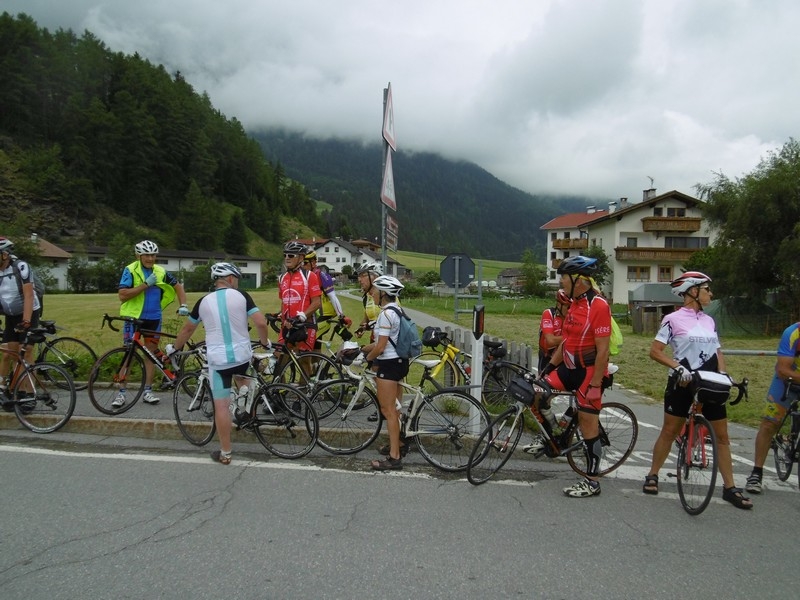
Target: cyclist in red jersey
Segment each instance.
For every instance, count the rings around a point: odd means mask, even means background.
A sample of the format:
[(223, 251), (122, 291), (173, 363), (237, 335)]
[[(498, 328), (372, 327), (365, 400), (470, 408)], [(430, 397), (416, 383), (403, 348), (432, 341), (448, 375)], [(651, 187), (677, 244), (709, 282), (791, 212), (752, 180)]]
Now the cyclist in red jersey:
[(597, 259), (576, 255), (563, 260), (557, 270), (561, 277), (560, 286), (572, 301), (563, 323), (562, 330), (563, 341), (552, 356), (550, 364), (540, 374), (550, 386), (556, 389), (573, 391), (577, 397), (579, 426), (586, 448), (588, 462), (587, 477), (574, 485), (564, 489), (564, 494), (570, 497), (592, 497), (600, 494), (598, 474), (602, 451), (599, 433), (599, 414), (602, 404), (603, 381), (607, 374), (611, 328), (611, 312), (607, 300), (597, 292), (592, 276), (597, 268)]
[[(278, 343), (288, 343), (292, 349), (300, 351), (310, 351), (314, 349), (316, 338), (316, 324), (314, 315), (321, 305), (321, 290), (318, 277), (316, 273), (302, 269), (303, 261), (308, 249), (304, 244), (296, 241), (290, 241), (284, 245), (284, 265), (287, 270), (281, 277), (279, 281), (279, 297), (281, 301), (281, 311), (282, 327)], [(298, 320), (307, 324), (307, 336), (305, 340), (297, 342), (286, 341), (286, 336), (291, 328), (292, 320)]]

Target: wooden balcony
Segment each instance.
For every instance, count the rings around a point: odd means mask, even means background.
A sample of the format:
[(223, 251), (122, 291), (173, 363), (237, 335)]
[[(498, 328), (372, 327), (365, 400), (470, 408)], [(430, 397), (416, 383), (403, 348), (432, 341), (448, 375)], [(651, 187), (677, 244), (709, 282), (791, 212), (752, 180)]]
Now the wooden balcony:
[(652, 216), (642, 218), (642, 227), (644, 232), (696, 232), (700, 230), (702, 219), (697, 217), (659, 217)]
[(588, 248), (588, 239), (576, 238), (578, 239), (557, 239), (552, 241), (554, 249), (584, 249)]
[(701, 249), (669, 248), (653, 248), (641, 247), (637, 248), (617, 247), (615, 250), (615, 259), (621, 261), (653, 261), (676, 262), (686, 262), (695, 253)]

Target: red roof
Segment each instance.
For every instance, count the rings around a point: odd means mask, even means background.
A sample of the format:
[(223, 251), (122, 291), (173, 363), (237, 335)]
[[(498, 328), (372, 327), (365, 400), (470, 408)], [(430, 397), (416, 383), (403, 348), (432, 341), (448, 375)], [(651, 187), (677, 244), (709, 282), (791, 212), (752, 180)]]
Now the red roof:
[(578, 228), (586, 223), (593, 221), (608, 214), (608, 210), (597, 210), (592, 213), (585, 212), (565, 214), (554, 218), (543, 225), (539, 228), (544, 230), (551, 229), (565, 229)]

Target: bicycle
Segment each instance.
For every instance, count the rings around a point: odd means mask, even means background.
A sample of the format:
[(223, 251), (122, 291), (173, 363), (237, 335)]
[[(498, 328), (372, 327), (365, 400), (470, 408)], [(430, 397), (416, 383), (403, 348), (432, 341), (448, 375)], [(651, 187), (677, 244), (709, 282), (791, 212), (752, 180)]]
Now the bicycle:
[[(481, 434), (473, 449), (467, 468), (467, 480), (474, 485), (485, 483), (509, 461), (521, 438), (526, 425), (525, 416), (530, 410), (545, 442), (542, 448), (532, 454), (534, 459), (544, 456), (551, 458), (565, 456), (571, 468), (580, 475), (586, 476), (589, 462), (577, 418), (577, 400), (573, 392), (553, 390), (542, 380), (534, 380), (532, 373), (513, 377), (507, 393), (514, 400), (513, 404), (494, 419)], [(599, 415), (599, 433), (602, 446), (602, 457), (597, 475), (604, 476), (621, 466), (630, 455), (638, 437), (638, 422), (632, 409), (619, 402), (603, 402)], [(568, 396), (568, 405), (559, 422), (560, 431), (554, 430), (538, 409), (538, 404), (559, 396)]]
[[(428, 463), (446, 472), (456, 472), (464, 470), (478, 434), (488, 422), (489, 415), (479, 401), (459, 389), (453, 388), (431, 391), (400, 381), (405, 396), (400, 409), (400, 436), (407, 446), (414, 442), (419, 452)], [(383, 424), (383, 415), (378, 410), (378, 419), (372, 423), (365, 417), (379, 406), (374, 386), (375, 373), (366, 367), (359, 375), (347, 369), (348, 376), (341, 380), (325, 383), (310, 399), (320, 418), (320, 446), (333, 454), (352, 454), (366, 448), (377, 438)], [(348, 355), (343, 351), (345, 361), (355, 359), (361, 352), (356, 347)], [(430, 377), (430, 368), (426, 368), (424, 374)]]
[[(771, 443), (777, 476), (782, 481), (787, 481), (791, 474), (794, 463), (800, 462), (800, 385), (794, 384), (790, 378), (785, 387), (783, 399), (787, 399), (791, 387), (795, 398), (780, 423)], [(798, 483), (800, 486), (800, 468), (798, 468)]]
[[(428, 392), (447, 388), (467, 386), (471, 385), (471, 355), (462, 351), (455, 345), (446, 332), (437, 327), (426, 327), (423, 331), (422, 341), (425, 346), (433, 349), (440, 345), (444, 349), (440, 351), (425, 351), (409, 363), (409, 373), (406, 378), (407, 382), (421, 381), (419, 385), (429, 385)], [(506, 350), (502, 342), (484, 340), (484, 350), (482, 392), (482, 402), (490, 413), (496, 413), (508, 407), (506, 391), (512, 377), (526, 372), (525, 367), (502, 359), (506, 356)], [(425, 368), (429, 369), (428, 376), (425, 376)]]
[(37, 327), (28, 330), (21, 344), (18, 352), (12, 351), (4, 346), (0, 346), (0, 351), (13, 359), (15, 363), (8, 379), (8, 386), (0, 389), (0, 401), (4, 410), (8, 411), (13, 410), (21, 424), (34, 433), (52, 433), (63, 427), (69, 420), (74, 412), (77, 396), (75, 387), (69, 372), (61, 366), (50, 363), (28, 363), (25, 358), (27, 347), (44, 341), (47, 328)]
[[(148, 348), (143, 337), (156, 336), (175, 339), (175, 335), (141, 328), (144, 321), (131, 317), (117, 317), (104, 314), (101, 327), (107, 326), (116, 332), (120, 330), (114, 327), (113, 322), (122, 321), (132, 324), (134, 332), (129, 343), (106, 352), (95, 362), (90, 373), (88, 384), (89, 399), (97, 410), (108, 415), (119, 415), (129, 410), (138, 402), (144, 391), (146, 374), (144, 366), (144, 360), (150, 361), (163, 376), (163, 381), (160, 389), (172, 389), (181, 371), (181, 360), (174, 370), (169, 358), (160, 349), (154, 352)], [(124, 403), (120, 406), (114, 406), (121, 389), (125, 389)], [(193, 348), (194, 344), (188, 342), (188, 347)], [(192, 366), (183, 368), (196, 368), (196, 364)]]
[(93, 366), (97, 359), (97, 355), (91, 347), (81, 340), (69, 336), (55, 337), (57, 328), (53, 320), (42, 320), (38, 325), (44, 330), (41, 341), (37, 343), (35, 363), (51, 363), (61, 366), (71, 374), (77, 392), (87, 388), (89, 375)]
[[(708, 505), (714, 492), (717, 474), (717, 444), (715, 431), (708, 420), (702, 413), (703, 404), (724, 404), (728, 399), (732, 388), (738, 388), (737, 398), (731, 402), (731, 406), (738, 404), (743, 397), (747, 397), (748, 379), (744, 379), (738, 383), (733, 382), (728, 375), (706, 371), (694, 371), (692, 380), (693, 392), (693, 401), (688, 415), (676, 442), (678, 448), (676, 464), (676, 474), (668, 473), (668, 477), (676, 477), (680, 501), (685, 511), (691, 515), (700, 515)], [(677, 384), (677, 378), (673, 378), (671, 385)]]
[[(249, 394), (241, 417), (234, 421), (234, 428), (254, 433), (261, 444), (273, 455), (288, 459), (296, 459), (307, 455), (316, 446), (319, 429), (319, 421), (307, 397), (296, 386), (266, 381), (261, 373), (260, 362), (265, 359), (254, 355), (251, 361), (254, 375), (250, 378), (258, 383), (250, 388), (254, 393)], [(214, 417), (214, 402), (207, 367), (199, 370), (182, 375), (176, 383), (173, 395), (173, 409), (178, 427), (185, 439), (196, 446), (203, 446), (213, 438), (216, 428)], [(198, 348), (181, 354), (197, 353)]]

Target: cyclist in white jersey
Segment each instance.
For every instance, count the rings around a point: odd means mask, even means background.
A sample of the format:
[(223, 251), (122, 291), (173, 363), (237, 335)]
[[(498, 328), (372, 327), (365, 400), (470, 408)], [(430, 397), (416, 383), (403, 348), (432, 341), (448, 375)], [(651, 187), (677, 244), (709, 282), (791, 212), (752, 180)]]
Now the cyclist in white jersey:
[[(652, 451), (652, 464), (643, 486), (644, 494), (658, 494), (658, 472), (666, 460), (675, 440), (679, 435), (692, 404), (693, 396), (688, 384), (692, 381), (692, 371), (697, 370), (719, 372), (725, 372), (725, 364), (714, 319), (702, 311), (708, 305), (713, 297), (710, 289), (711, 278), (700, 272), (689, 270), (671, 283), (673, 293), (683, 299), (683, 306), (672, 313), (665, 316), (651, 346), (650, 357), (657, 362), (670, 368), (670, 376), (664, 393), (664, 419), (661, 431)], [(735, 487), (727, 423), (726, 406), (704, 404), (702, 411), (714, 429), (718, 445), (718, 468), (723, 480), (723, 499), (742, 509), (752, 509), (752, 501), (743, 495), (743, 489)], [(672, 349), (671, 355), (664, 351), (668, 344)]]
[(214, 417), (221, 448), (211, 453), (212, 460), (224, 464), (231, 463), (231, 436), (232, 422), (229, 407), (231, 387), (234, 376), (245, 375), (249, 366), (252, 350), (248, 326), (249, 317), (257, 329), (261, 345), (269, 346), (267, 321), (248, 293), (237, 289), (241, 273), (237, 267), (229, 263), (215, 263), (211, 269), (211, 277), (216, 288), (197, 302), (189, 314), (187, 322), (178, 334), (173, 346), (167, 346), (167, 355), (182, 348), (202, 320), (205, 328), (207, 359), (214, 403)]

